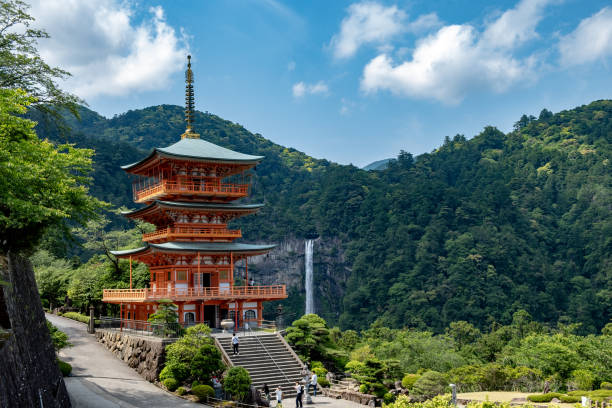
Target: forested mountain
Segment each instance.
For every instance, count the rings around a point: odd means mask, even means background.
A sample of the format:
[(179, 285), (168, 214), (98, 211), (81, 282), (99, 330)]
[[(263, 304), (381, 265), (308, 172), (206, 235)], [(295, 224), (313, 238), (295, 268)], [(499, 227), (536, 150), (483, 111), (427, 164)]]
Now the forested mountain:
[[(391, 327), (429, 327), (440, 333), (451, 321), (466, 320), (482, 328), (497, 323), (509, 323), (514, 312), (524, 308), (537, 320), (550, 323), (580, 322), (582, 332), (598, 332), (612, 317), (612, 222), (611, 177), (612, 101), (598, 101), (582, 107), (554, 114), (544, 110), (538, 119), (524, 116), (516, 123), (516, 130), (507, 135), (491, 127), (469, 140), (460, 135), (447, 139), (437, 151), (419, 156), (417, 160), (404, 151), (382, 171), (371, 172), (312, 158), (295, 150), (279, 146), (235, 124), (208, 113), (197, 113), (194, 128), (208, 141), (246, 153), (266, 156), (254, 173), (252, 201), (266, 202), (262, 213), (239, 220), (246, 240), (277, 242), (289, 237), (302, 238), (315, 235), (335, 239), (352, 270), (346, 284), (339, 323), (344, 328), (365, 328), (376, 320)], [(69, 121), (73, 132), (62, 135), (40, 122), (38, 134), (57, 140), (67, 140), (96, 150), (93, 194), (114, 204), (132, 206), (129, 180), (117, 166), (135, 161), (153, 146), (166, 146), (178, 140), (184, 128), (182, 107), (165, 105), (127, 112), (108, 120), (83, 107), (81, 122)], [(315, 265), (316, 283), (330, 279), (330, 268)]]

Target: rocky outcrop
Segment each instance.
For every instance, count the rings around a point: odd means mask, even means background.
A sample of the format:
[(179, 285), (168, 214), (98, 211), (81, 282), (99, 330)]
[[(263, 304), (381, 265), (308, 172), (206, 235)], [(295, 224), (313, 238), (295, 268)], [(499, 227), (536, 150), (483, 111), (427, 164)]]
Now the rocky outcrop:
[[(342, 242), (336, 237), (320, 237), (314, 241), (314, 265), (315, 310), (324, 318), (334, 320), (340, 313), (342, 309), (342, 299), (344, 295), (346, 282), (351, 272), (350, 266), (346, 260)], [(296, 299), (305, 292), (304, 286), (305, 264), (305, 239), (289, 238), (281, 242), (275, 242), (278, 246), (267, 255), (250, 258), (249, 263), (249, 276), (254, 278), (256, 283), (265, 285), (282, 283), (287, 284), (289, 290)], [(244, 265), (236, 264), (238, 276), (244, 275)], [(301, 301), (299, 315), (305, 311)]]
[(124, 333), (112, 330), (96, 330), (96, 336), (98, 341), (106, 346), (115, 356), (128, 364), (128, 366), (137, 371), (142, 377), (151, 382), (155, 382), (157, 379), (165, 361), (165, 346), (174, 342), (171, 340), (156, 338), (145, 338)]
[(0, 257), (0, 281), (3, 281), (0, 298), (0, 324), (6, 329), (11, 329), (11, 333), (5, 340), (0, 350), (0, 407), (71, 407), (70, 402), (63, 379), (55, 361), (55, 352), (48, 331), (31, 264), (28, 260), (18, 255), (10, 254)]

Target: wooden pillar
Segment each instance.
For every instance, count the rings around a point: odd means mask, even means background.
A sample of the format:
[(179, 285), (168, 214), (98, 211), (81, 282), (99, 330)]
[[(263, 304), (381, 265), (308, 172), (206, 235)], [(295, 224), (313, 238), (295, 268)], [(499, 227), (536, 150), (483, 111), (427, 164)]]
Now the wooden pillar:
[(246, 278), (246, 285), (244, 286), (249, 286), (248, 268), (248, 258), (245, 257), (245, 262)]
[(204, 304), (203, 300), (200, 304), (200, 321), (203, 322), (204, 322)]
[(179, 323), (183, 323), (183, 302), (179, 302), (181, 303), (178, 303), (178, 311), (179, 317), (178, 321)]
[(240, 323), (241, 319), (243, 321), (243, 325), (244, 327), (243, 312), (243, 301), (240, 301), (238, 308), (238, 322)]
[(237, 331), (238, 329), (238, 303), (237, 299), (234, 300), (234, 304), (235, 318), (234, 316), (235, 323), (235, 327), (234, 331)]
[(132, 288), (132, 257), (131, 255), (129, 259), (130, 271), (130, 291)]
[(234, 285), (234, 265), (233, 256), (233, 252), (230, 252), (230, 286), (233, 287)]
[(122, 331), (123, 323), (123, 305), (124, 304), (120, 303), (120, 331)]
[(257, 318), (260, 328), (263, 323), (262, 307), (262, 303), (263, 302), (259, 301), (257, 303)]

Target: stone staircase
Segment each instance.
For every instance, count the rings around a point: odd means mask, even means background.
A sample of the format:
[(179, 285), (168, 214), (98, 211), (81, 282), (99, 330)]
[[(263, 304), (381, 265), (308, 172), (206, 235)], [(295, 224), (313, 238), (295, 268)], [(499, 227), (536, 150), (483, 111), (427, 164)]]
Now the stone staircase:
[(294, 386), (296, 381), (300, 381), (300, 374), (303, 364), (292, 351), (287, 343), (278, 334), (253, 334), (253, 335), (240, 336), (240, 355), (233, 355), (231, 337), (215, 337), (217, 344), (221, 346), (227, 356), (231, 365), (243, 367), (249, 372), (253, 385), (257, 390), (261, 390), (264, 383), (267, 383), (271, 393), (271, 400), (275, 399), (274, 392), (279, 385), (283, 392), (283, 400), (287, 400), (296, 396)]

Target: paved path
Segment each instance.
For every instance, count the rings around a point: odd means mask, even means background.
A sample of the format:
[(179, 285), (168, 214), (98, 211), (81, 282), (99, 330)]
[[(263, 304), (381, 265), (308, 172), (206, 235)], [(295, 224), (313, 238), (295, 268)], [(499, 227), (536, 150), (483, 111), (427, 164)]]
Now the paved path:
[(184, 400), (168, 393), (145, 380), (115, 356), (96, 340), (95, 336), (88, 334), (85, 325), (73, 320), (53, 315), (47, 314), (47, 319), (68, 335), (69, 339), (73, 346), (61, 350), (60, 355), (61, 359), (71, 364), (73, 368), (71, 376), (65, 378), (66, 385), (71, 398), (73, 407), (78, 408), (163, 408), (167, 407), (194, 408), (201, 405)]

